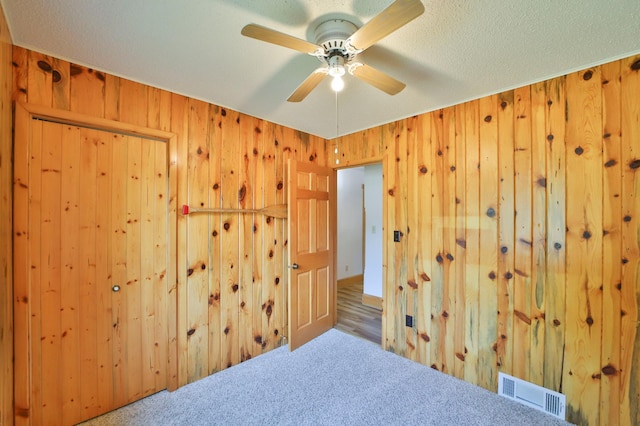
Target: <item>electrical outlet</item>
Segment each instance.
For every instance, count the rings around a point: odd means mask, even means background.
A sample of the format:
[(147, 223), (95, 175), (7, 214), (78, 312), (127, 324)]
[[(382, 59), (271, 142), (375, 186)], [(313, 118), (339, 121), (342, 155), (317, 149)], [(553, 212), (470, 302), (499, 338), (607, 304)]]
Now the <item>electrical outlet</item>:
[(410, 315), (406, 315), (406, 326), (409, 327), (413, 327), (413, 317)]
[(345, 272), (348, 272), (349, 270), (349, 265), (345, 265)]

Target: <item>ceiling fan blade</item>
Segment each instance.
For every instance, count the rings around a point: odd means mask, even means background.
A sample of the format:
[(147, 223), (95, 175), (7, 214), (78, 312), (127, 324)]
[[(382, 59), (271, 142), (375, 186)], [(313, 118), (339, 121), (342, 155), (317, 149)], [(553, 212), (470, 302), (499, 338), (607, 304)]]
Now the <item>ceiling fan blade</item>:
[(289, 102), (299, 102), (303, 100), (324, 78), (328, 72), (328, 68), (322, 67), (317, 69), (304, 80), (287, 100)]
[(349, 72), (357, 78), (385, 92), (390, 95), (394, 95), (403, 90), (406, 86), (405, 84), (382, 72), (370, 66), (363, 64), (358, 63), (350, 65)]
[(311, 54), (315, 53), (320, 47), (305, 40), (294, 37), (269, 28), (254, 24), (247, 24), (241, 31), (242, 35), (263, 41), (299, 51), (299, 52)]
[(421, 15), (425, 10), (424, 6), (420, 0), (397, 0), (373, 18), (354, 33), (346, 42), (359, 51), (366, 49), (378, 41), (406, 24)]

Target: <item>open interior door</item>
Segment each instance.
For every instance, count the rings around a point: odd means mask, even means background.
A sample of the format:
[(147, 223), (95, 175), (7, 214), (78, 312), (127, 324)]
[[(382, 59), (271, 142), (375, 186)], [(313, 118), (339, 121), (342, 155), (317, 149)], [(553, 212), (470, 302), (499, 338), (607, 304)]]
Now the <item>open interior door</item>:
[(334, 169), (290, 160), (288, 166), (288, 203), (289, 207), (288, 226), (289, 288), (288, 292), (289, 308), (288, 326), (289, 348), (293, 350), (333, 327), (336, 321), (336, 305), (335, 258), (334, 254), (335, 246), (336, 206), (336, 177)]

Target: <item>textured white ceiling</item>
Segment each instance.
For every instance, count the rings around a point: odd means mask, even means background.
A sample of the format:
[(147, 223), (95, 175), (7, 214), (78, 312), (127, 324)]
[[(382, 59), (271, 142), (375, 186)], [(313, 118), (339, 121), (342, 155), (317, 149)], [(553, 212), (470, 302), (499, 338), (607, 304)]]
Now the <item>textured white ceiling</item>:
[(285, 100), (319, 63), (315, 58), (281, 47), (241, 36), (240, 31), (248, 23), (259, 24), (313, 42), (313, 30), (318, 23), (331, 18), (345, 18), (360, 26), (388, 6), (392, 0), (188, 0), (0, 0), (8, 21), (14, 44), (147, 84), (196, 98), (329, 139), (403, 118), (549, 78), (640, 52), (640, 0), (424, 0), (426, 13), (364, 52), (360, 57), (366, 63), (406, 83), (408, 88), (396, 96), (390, 96), (349, 76), (344, 91), (337, 96), (330, 90), (328, 77), (302, 103), (289, 103)]

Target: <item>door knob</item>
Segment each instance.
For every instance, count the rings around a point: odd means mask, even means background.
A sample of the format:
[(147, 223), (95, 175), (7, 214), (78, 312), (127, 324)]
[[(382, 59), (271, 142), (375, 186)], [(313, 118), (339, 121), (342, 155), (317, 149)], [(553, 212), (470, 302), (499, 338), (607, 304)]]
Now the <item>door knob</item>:
[(299, 267), (300, 266), (296, 263), (293, 263), (293, 264), (289, 266), (292, 269), (298, 269)]
[(118, 292), (120, 290), (120, 286), (118, 285), (114, 285), (112, 288), (113, 292)]

